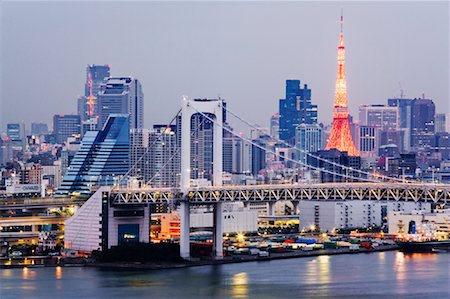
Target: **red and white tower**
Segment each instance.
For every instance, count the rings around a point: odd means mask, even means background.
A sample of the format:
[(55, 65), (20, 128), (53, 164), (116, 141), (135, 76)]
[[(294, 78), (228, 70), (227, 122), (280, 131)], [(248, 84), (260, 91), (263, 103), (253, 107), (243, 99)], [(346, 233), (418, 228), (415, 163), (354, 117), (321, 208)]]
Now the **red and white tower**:
[(359, 152), (355, 146), (350, 132), (348, 107), (345, 72), (345, 52), (343, 32), (343, 17), (341, 14), (341, 28), (339, 45), (338, 50), (338, 68), (336, 81), (332, 128), (329, 140), (325, 149), (328, 150), (334, 148), (338, 149), (340, 151), (346, 151), (349, 156), (359, 156)]

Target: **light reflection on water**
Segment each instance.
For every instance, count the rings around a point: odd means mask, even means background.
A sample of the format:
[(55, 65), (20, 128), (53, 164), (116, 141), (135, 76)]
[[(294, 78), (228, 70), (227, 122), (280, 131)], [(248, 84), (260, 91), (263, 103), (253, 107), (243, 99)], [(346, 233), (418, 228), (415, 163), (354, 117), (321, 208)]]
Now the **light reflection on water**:
[(248, 276), (246, 272), (241, 272), (233, 275), (232, 280), (232, 285), (231, 294), (233, 298), (247, 298), (248, 294)]
[(449, 283), (450, 254), (418, 254), (410, 255), (394, 252), (314, 257), (212, 266), (206, 266), (160, 271), (118, 271), (76, 267), (5, 269), (0, 272), (1, 290), (1, 299), (12, 298), (16, 299), (27, 298), (103, 298), (111, 299), (116, 298), (234, 298), (362, 298), (407, 298), (450, 298)]

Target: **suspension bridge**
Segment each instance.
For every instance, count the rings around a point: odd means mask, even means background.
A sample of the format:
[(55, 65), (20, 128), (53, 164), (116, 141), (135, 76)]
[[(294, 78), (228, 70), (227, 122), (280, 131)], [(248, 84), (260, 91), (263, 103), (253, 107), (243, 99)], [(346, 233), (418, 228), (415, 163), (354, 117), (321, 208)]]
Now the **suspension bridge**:
[[(139, 188), (122, 188), (118, 186), (101, 189), (103, 202), (107, 202), (108, 208), (117, 209), (135, 208), (141, 206), (145, 207), (153, 203), (175, 203), (179, 205), (180, 221), (180, 253), (183, 258), (190, 258), (189, 236), (190, 232), (190, 207), (198, 205), (213, 205), (213, 241), (214, 253), (217, 258), (223, 256), (222, 247), (222, 203), (241, 202), (245, 204), (256, 202), (268, 202), (270, 211), (276, 201), (291, 201), (294, 205), (294, 211), (297, 211), (298, 203), (305, 200), (332, 201), (361, 200), (384, 201), (403, 201), (437, 203), (447, 203), (450, 199), (450, 186), (441, 184), (426, 184), (380, 175), (374, 176), (370, 173), (333, 162), (308, 152), (304, 154), (349, 171), (342, 173), (320, 168), (295, 160), (284, 157), (284, 159), (304, 168), (327, 172), (333, 175), (346, 177), (344, 183), (326, 183), (304, 184), (295, 183), (285, 184), (241, 185), (223, 186), (222, 175), (222, 149), (223, 131), (228, 132), (250, 144), (278, 156), (279, 154), (237, 134), (223, 125), (222, 119), (224, 110), (234, 115), (256, 130), (261, 130), (256, 126), (252, 125), (224, 107), (222, 100), (191, 100), (183, 97), (181, 110), (176, 114), (181, 116), (181, 148), (173, 155), (180, 155), (181, 167), (180, 186), (176, 188), (161, 188), (149, 187), (145, 185)], [(191, 139), (193, 135), (191, 125), (191, 117), (198, 113), (213, 124), (213, 172), (211, 186), (197, 187), (191, 186)], [(279, 140), (282, 145), (293, 148), (288, 144)]]

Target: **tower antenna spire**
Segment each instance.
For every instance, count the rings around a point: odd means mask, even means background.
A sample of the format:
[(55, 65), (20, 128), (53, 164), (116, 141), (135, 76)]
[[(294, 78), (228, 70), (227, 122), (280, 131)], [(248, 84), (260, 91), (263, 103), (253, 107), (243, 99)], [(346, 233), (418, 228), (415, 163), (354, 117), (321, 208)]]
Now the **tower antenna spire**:
[(343, 18), (343, 8), (341, 8), (341, 15), (340, 24), (341, 34), (343, 31), (343, 21), (344, 23)]

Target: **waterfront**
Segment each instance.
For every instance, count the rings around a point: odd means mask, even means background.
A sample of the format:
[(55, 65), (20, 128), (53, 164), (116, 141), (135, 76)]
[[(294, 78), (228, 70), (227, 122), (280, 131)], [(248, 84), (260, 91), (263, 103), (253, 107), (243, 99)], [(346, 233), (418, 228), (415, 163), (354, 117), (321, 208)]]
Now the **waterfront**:
[(394, 251), (373, 253), (348, 255), (308, 257), (297, 259), (291, 259), (196, 267), (154, 271), (128, 271), (106, 270), (84, 267), (51, 267), (1, 270), (1, 298), (153, 298), (301, 298), (450, 298), (450, 254), (407, 254)]

